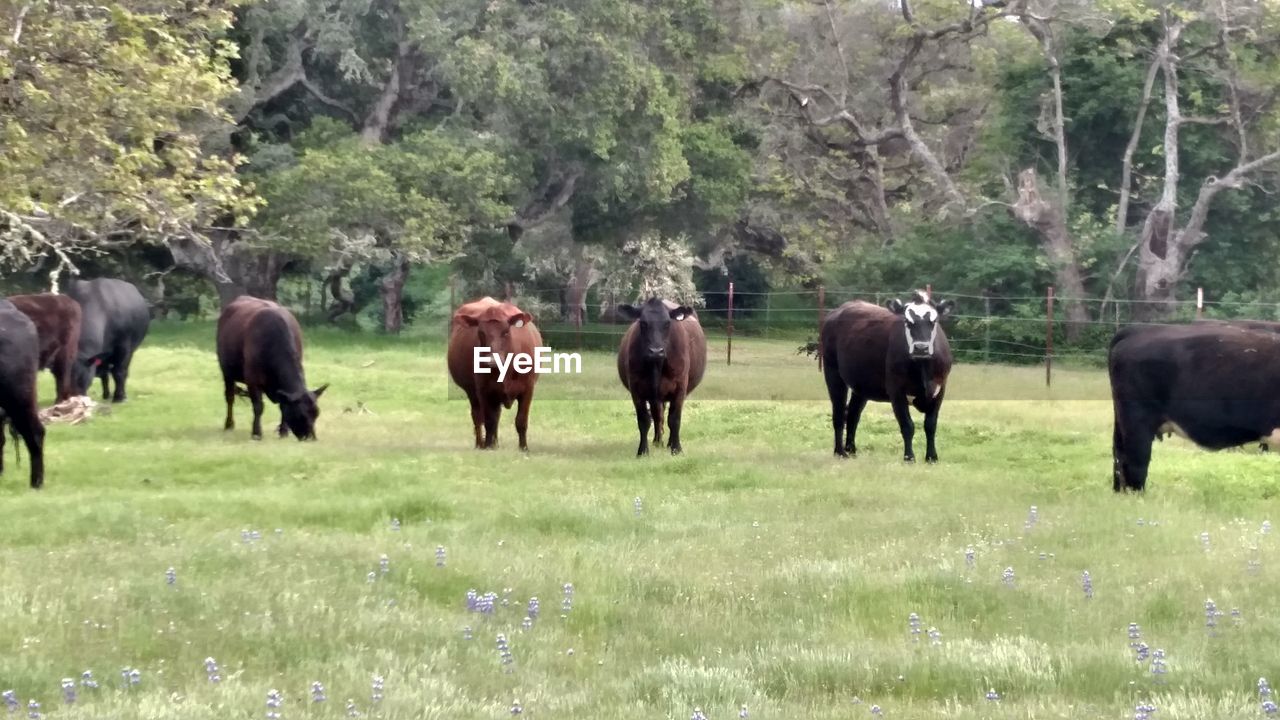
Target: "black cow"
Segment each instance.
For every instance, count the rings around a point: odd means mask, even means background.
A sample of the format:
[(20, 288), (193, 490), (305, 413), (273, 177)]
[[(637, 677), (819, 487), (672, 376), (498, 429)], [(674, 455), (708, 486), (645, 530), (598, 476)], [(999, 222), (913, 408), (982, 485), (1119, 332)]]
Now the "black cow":
[(291, 430), (298, 440), (316, 440), (315, 424), (320, 412), (317, 400), (327, 388), (326, 384), (314, 390), (306, 389), (303, 367), (303, 347), (301, 330), (292, 313), (274, 302), (242, 295), (223, 308), (217, 324), (216, 347), (223, 378), (227, 408), (224, 430), (234, 430), (233, 406), (238, 393), (237, 383), (244, 383), (253, 408), (252, 438), (262, 438), (261, 418), (264, 408), (262, 400), (264, 395), (281, 408), (281, 421), (277, 428), (278, 436), (285, 437)]
[(680, 435), (683, 405), (687, 397), (699, 384), (705, 371), (707, 354), (706, 339), (697, 317), (692, 308), (653, 297), (640, 306), (620, 305), (616, 308), (621, 316), (634, 321), (623, 336), (618, 353), (617, 364), (620, 379), (632, 396), (640, 437), (637, 456), (648, 454), (648, 432), (652, 421), (654, 428), (654, 445), (661, 447), (662, 441), (664, 406), (669, 402), (670, 450), (673, 455), (683, 452)]
[(39, 418), (36, 399), (36, 388), (40, 345), (35, 323), (9, 301), (0, 298), (0, 472), (3, 472), (3, 453), (5, 442), (5, 422), (11, 422), (17, 435), (21, 436), (28, 450), (30, 466), (30, 486), (34, 489), (42, 488), (44, 471), (43, 454), (45, 430)]
[(887, 309), (861, 301), (848, 302), (826, 315), (820, 330), (820, 363), (831, 400), (835, 455), (843, 457), (856, 454), (855, 434), (867, 401), (890, 402), (904, 442), (904, 461), (913, 462), (915, 458), (912, 443), (915, 427), (908, 407), (913, 406), (925, 415), (924, 425), (927, 441), (926, 462), (938, 461), (935, 443), (937, 419), (945, 394), (945, 387), (952, 364), (952, 356), (941, 321), (954, 305), (950, 301), (934, 302), (927, 292), (917, 290), (909, 304), (894, 299), (886, 303)]
[(1218, 450), (1258, 441), (1273, 445), (1280, 441), (1280, 399), (1274, 392), (1280, 381), (1280, 336), (1267, 327), (1255, 329), (1243, 324), (1214, 322), (1185, 325), (1133, 325), (1121, 329), (1113, 338), (1109, 348), (1108, 367), (1113, 399), (1113, 490), (1144, 490), (1154, 438), (1165, 433), (1176, 433), (1207, 449)]
[[(132, 356), (147, 334), (150, 320), (149, 306), (137, 288), (129, 282), (113, 279), (98, 279), (86, 281), (72, 279), (68, 285), (66, 293), (81, 305), (81, 327), (78, 356), (74, 376), (76, 394), (86, 395), (95, 375), (101, 379), (103, 399), (118, 403), (127, 400), (126, 385)], [(108, 374), (115, 380), (114, 395), (109, 392)]]

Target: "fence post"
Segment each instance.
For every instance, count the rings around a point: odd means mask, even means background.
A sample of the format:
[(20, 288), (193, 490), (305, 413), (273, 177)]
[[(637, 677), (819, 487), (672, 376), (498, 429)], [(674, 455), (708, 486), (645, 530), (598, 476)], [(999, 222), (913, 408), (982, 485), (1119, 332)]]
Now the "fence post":
[(580, 307), (574, 314), (574, 320), (577, 348), (580, 352), (583, 348), (582, 339), (582, 329), (584, 310)]
[(1203, 312), (1204, 296), (1203, 288), (1198, 286), (1196, 297), (1196, 320), (1198, 321), (1202, 319)]
[(990, 332), (991, 318), (991, 307), (989, 291), (983, 290), (984, 310), (984, 362), (990, 365), (991, 359), (991, 350), (990, 346), (991, 342)]
[(732, 362), (733, 319), (733, 310), (734, 284), (731, 280), (728, 284), (727, 317), (727, 364), (731, 366)]
[(445, 318), (446, 328), (445, 336), (448, 340), (451, 330), (452, 316), (457, 308), (456, 295), (456, 275), (451, 274), (449, 280), (449, 287), (450, 293), (449, 308)]
[(820, 285), (818, 289), (818, 355), (820, 362), (823, 355), (823, 350), (821, 338), (821, 329), (825, 314), (825, 286)]
[(766, 323), (764, 328), (763, 335), (766, 339), (770, 337), (771, 317), (771, 303), (772, 291), (766, 292)]
[(1053, 350), (1053, 321), (1054, 299), (1054, 286), (1049, 286), (1047, 290), (1047, 316), (1045, 348), (1045, 353), (1046, 387), (1051, 386), (1051, 373)]

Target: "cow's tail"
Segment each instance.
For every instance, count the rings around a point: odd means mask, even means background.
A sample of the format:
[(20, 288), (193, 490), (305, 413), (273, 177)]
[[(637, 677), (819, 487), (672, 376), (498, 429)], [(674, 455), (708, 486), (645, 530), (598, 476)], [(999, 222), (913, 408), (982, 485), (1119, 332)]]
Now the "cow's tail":
[[(22, 442), (16, 427), (13, 423), (8, 423), (8, 431), (10, 435), (10, 439), (14, 449), (15, 466), (20, 468), (22, 464), (21, 448)], [(0, 432), (4, 432), (1, 428)]]

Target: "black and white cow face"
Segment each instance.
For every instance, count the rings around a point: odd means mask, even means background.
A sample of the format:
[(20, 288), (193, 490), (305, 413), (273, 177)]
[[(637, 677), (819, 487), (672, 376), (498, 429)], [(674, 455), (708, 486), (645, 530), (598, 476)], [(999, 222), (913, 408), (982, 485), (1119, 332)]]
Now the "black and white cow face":
[(937, 335), (942, 318), (949, 313), (953, 306), (953, 302), (949, 300), (934, 302), (928, 292), (916, 291), (913, 295), (911, 302), (905, 304), (896, 298), (889, 301), (886, 306), (891, 312), (903, 316), (907, 349), (910, 357), (914, 359), (925, 359), (933, 357)]

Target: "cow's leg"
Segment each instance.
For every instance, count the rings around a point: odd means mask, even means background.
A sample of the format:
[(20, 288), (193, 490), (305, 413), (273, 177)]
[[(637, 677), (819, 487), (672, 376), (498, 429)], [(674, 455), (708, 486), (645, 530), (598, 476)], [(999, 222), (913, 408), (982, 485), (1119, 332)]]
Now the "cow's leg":
[(489, 449), (496, 449), (498, 446), (498, 440), (499, 422), (503, 407), (499, 400), (494, 399), (486, 401), (485, 416), (484, 420), (486, 437), (485, 438), (485, 447)]
[(664, 427), (664, 402), (660, 399), (651, 399), (648, 404), (654, 428), (652, 445), (658, 448), (662, 447), (663, 443)]
[(224, 426), (224, 431), (229, 431), (234, 429), (235, 425), (233, 411), (234, 404), (237, 394), (234, 380), (229, 379), (224, 376), (224, 392), (227, 408)]
[(74, 359), (69, 357), (65, 347), (56, 353), (50, 364), (49, 369), (55, 380), (56, 394), (56, 402), (62, 402), (75, 394), (72, 389), (72, 382), (71, 365)]
[(1115, 403), (1115, 427), (1113, 431), (1113, 490), (1117, 492), (1128, 490), (1143, 491), (1145, 487), (1151, 455), (1151, 451), (1158, 423), (1149, 418), (1146, 413), (1126, 407), (1121, 403)]
[(473, 393), (468, 393), (468, 397), (473, 424), (475, 449), (484, 449), (484, 414), (483, 407), (478, 396)]
[(26, 406), (23, 412), (19, 412), (10, 419), (16, 432), (22, 437), (28, 451), (30, 466), (30, 485), (32, 489), (40, 489), (43, 484), (43, 446), (45, 434), (45, 429), (39, 418), (33, 398)]
[(856, 445), (856, 432), (860, 422), (861, 415), (868, 401), (865, 397), (859, 395), (855, 392), (851, 392), (848, 405), (844, 451), (851, 456), (856, 456), (857, 452)]
[(672, 455), (677, 455), (682, 453), (682, 447), (680, 433), (682, 425), (682, 413), (685, 396), (683, 392), (678, 392), (671, 400), (668, 420), (669, 428), (669, 445)]
[[(849, 393), (848, 387), (840, 376), (836, 364), (828, 359), (824, 366), (823, 372), (829, 395), (831, 406), (832, 425), (834, 437), (834, 455), (841, 457), (848, 457), (848, 451), (843, 440), (844, 429), (850, 406), (847, 401)], [(851, 429), (849, 442), (851, 445), (853, 434)]]
[(133, 348), (122, 347), (114, 354), (114, 361), (111, 366), (111, 372), (115, 386), (112, 402), (117, 403), (125, 402), (127, 398), (126, 385), (133, 352)]
[(110, 392), (108, 382), (108, 368), (107, 361), (104, 360), (97, 365), (95, 369), (95, 373), (98, 377), (101, 383), (102, 391), (102, 399), (104, 402), (110, 400)]
[(528, 452), (527, 436), (528, 424), (528, 420), (533, 393), (531, 388), (517, 398), (517, 409), (515, 425), (519, 439), (519, 447), (521, 451)]
[(910, 407), (905, 396), (900, 395), (892, 401), (892, 405), (895, 417), (898, 422), (904, 445), (904, 462), (914, 462), (915, 458), (912, 445), (915, 428), (910, 413)]
[(5, 435), (7, 418), (0, 411), (0, 475), (2, 475), (4, 470), (4, 451), (6, 440)]
[(280, 422), (277, 428), (277, 436), (282, 439), (287, 437), (290, 433), (284, 418), (283, 406), (281, 406), (281, 417)]
[(937, 426), (937, 421), (940, 410), (941, 402), (934, 402), (925, 413), (924, 426), (927, 446), (926, 449), (926, 463), (934, 463), (938, 462), (938, 456), (935, 441)]
[(640, 438), (639, 446), (637, 452), (637, 457), (647, 455), (649, 450), (648, 445), (648, 434), (650, 429), (651, 421), (650, 412), (647, 401), (638, 397), (633, 397), (633, 402), (635, 409)]
[(249, 387), (249, 395), (253, 410), (253, 416), (251, 437), (256, 440), (260, 440), (262, 436), (261, 418), (264, 408), (261, 390), (255, 387)]

